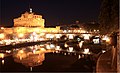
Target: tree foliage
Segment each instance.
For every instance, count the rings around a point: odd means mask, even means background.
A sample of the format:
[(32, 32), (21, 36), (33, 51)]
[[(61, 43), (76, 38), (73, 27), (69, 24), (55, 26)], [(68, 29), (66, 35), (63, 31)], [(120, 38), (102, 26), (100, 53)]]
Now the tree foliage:
[(112, 32), (117, 31), (119, 26), (118, 21), (119, 7), (119, 1), (117, 0), (101, 0), (101, 5), (99, 17), (100, 29), (102, 34), (108, 34)]

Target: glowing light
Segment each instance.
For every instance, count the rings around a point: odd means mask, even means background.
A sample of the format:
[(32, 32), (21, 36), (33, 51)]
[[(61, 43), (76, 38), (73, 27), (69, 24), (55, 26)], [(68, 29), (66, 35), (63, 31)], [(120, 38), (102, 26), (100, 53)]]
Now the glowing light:
[(4, 65), (4, 60), (2, 60), (2, 64)]
[(73, 39), (73, 35), (71, 33), (69, 36), (69, 39)]
[(46, 34), (46, 38), (50, 38), (51, 34)]
[[(40, 18), (38, 18), (36, 19), (40, 20)], [(39, 23), (39, 22), (38, 21), (38, 23)]]
[(4, 39), (5, 36), (2, 32), (0, 35), (0, 39)]
[(56, 34), (56, 38), (60, 38), (61, 34)]
[(73, 47), (69, 47), (69, 52), (73, 52)]
[(34, 47), (36, 51), (38, 48), (38, 46), (36, 45)]
[(98, 30), (97, 30), (98, 32), (100, 31)]
[(33, 50), (33, 54), (37, 53), (36, 52), (36, 50)]
[(97, 39), (93, 39), (94, 44), (99, 44), (100, 42), (98, 41), (100, 41), (98, 37)]
[(1, 27), (1, 29), (4, 29), (4, 27)]
[(80, 32), (80, 30), (77, 31)]
[(68, 32), (71, 32), (71, 30), (68, 30)]
[(63, 54), (66, 55), (66, 53)]
[(102, 39), (103, 40), (107, 41), (105, 42), (110, 42), (110, 38), (108, 36), (104, 36)]
[(54, 44), (50, 44), (50, 48), (55, 48), (55, 45)]
[(41, 48), (41, 51), (46, 51), (45, 48)]
[(60, 46), (56, 46), (56, 50), (60, 50)]
[(32, 67), (30, 67), (30, 71), (32, 71)]
[(85, 30), (81, 30), (81, 33), (85, 33), (86, 31)]
[(90, 34), (83, 34), (84, 38), (84, 39), (89, 40)]
[(25, 34), (21, 33), (19, 34), (18, 35), (19, 39), (20, 38), (24, 37), (24, 35)]
[(46, 49), (52, 49), (49, 47), (51, 46), (47, 44), (46, 47)]
[(64, 30), (63, 33), (66, 33), (67, 31), (68, 30)]
[(4, 54), (2, 53), (0, 53), (0, 58), (4, 58)]
[(84, 56), (85, 55), (82, 55), (82, 59)]
[(54, 39), (54, 35), (53, 35), (48, 36), (52, 39), (53, 37)]
[(18, 52), (16, 55), (19, 59), (20, 57), (20, 61), (21, 60), (26, 57), (26, 55), (24, 51), (23, 50), (21, 50), (19, 51)]
[(106, 42), (110, 42), (110, 38), (108, 38), (107, 37)]
[(65, 42), (64, 47), (66, 47), (67, 49), (68, 46)]
[(8, 45), (11, 44), (11, 41), (9, 40), (3, 40), (7, 43), (4, 44)]
[(77, 38), (78, 43), (81, 39), (79, 38)]
[(86, 54), (90, 54), (88, 47), (86, 50), (85, 48), (83, 53)]
[(102, 53), (105, 53), (107, 51), (103, 50), (102, 49)]
[(6, 53), (11, 53), (11, 50), (6, 50)]
[(24, 53), (24, 51), (22, 50), (20, 50), (19, 53)]
[(82, 57), (79, 55), (78, 58), (79, 59)]
[(96, 30), (93, 31), (96, 32)]
[(36, 32), (33, 32), (33, 35), (37, 35)]
[(40, 33), (40, 36), (44, 36), (46, 34), (44, 33)]
[(33, 32), (30, 37), (30, 40), (33, 41), (37, 41), (38, 39), (38, 35), (34, 32)]
[(67, 54), (70, 55), (70, 53)]
[(54, 51), (57, 53), (59, 53), (59, 51)]
[(79, 46), (81, 49), (84, 41), (81, 41), (79, 44)]

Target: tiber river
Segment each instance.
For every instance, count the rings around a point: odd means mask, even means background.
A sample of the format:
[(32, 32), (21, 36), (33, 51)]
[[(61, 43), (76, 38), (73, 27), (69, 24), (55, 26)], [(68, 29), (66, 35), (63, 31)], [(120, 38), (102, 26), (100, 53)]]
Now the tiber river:
[(99, 53), (102, 51), (100, 47), (95, 47), (94, 45), (94, 48), (90, 46), (91, 47), (85, 46), (81, 46), (81, 44), (79, 43), (70, 44), (72, 43), (65, 44), (67, 43), (55, 44), (48, 43), (46, 44), (38, 45), (22, 47), (23, 48), (14, 48), (10, 50), (6, 50), (4, 53), (0, 53), (0, 71), (3, 72), (95, 72), (96, 63), (97, 57), (94, 56), (99, 56)]

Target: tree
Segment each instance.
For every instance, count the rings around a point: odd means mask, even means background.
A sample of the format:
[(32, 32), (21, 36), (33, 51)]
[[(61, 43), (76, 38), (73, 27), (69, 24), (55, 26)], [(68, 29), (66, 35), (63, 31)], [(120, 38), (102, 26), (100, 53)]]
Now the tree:
[(118, 0), (101, 0), (101, 5), (99, 17), (98, 17), (100, 25), (100, 30), (102, 34), (109, 34), (110, 33), (118, 30), (118, 18), (119, 10), (118, 12), (119, 8), (118, 10), (119, 6), (118, 2), (119, 4)]

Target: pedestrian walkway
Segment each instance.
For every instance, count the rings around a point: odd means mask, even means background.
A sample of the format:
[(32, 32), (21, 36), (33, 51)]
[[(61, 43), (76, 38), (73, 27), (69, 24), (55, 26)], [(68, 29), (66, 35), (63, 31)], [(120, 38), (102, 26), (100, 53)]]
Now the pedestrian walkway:
[[(117, 70), (117, 55), (114, 54), (115, 53), (115, 51), (113, 51), (113, 49), (108, 50), (108, 51), (102, 54), (100, 57), (98, 58), (97, 65), (96, 65), (96, 73), (103, 73), (104, 72), (106, 73), (107, 72), (108, 73), (108, 72), (116, 73)], [(113, 55), (115, 56), (113, 57)], [(114, 48), (115, 49), (115, 48)], [(114, 60), (113, 60), (114, 59)]]

